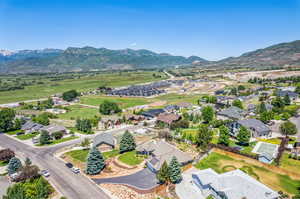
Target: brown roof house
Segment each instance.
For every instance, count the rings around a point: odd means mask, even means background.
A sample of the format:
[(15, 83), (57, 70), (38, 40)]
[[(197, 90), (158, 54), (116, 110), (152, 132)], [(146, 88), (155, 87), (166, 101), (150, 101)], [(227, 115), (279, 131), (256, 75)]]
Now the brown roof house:
[(156, 173), (161, 167), (165, 160), (168, 164), (169, 164), (172, 158), (176, 157), (179, 163), (183, 166), (193, 161), (193, 158), (188, 154), (180, 150), (179, 149), (163, 140), (155, 141), (157, 140), (151, 140), (147, 142), (145, 142), (145, 143), (138, 146), (137, 145), (136, 151), (139, 153), (150, 155), (146, 162), (147, 167), (152, 171)]
[(180, 120), (181, 117), (179, 115), (172, 113), (162, 113), (158, 115), (157, 120), (157, 121), (162, 122), (170, 126), (173, 122)]
[(101, 119), (101, 120), (98, 125), (99, 129), (105, 130), (109, 129), (114, 128), (122, 123), (122, 118), (118, 116), (113, 115), (113, 116), (106, 117)]

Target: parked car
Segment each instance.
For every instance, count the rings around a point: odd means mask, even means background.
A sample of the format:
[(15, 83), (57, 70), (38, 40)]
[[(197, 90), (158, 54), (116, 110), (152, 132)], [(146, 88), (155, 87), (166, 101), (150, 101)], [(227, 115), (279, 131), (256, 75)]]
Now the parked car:
[(73, 169), (73, 164), (68, 162), (69, 163), (64, 164), (67, 165), (65, 166), (71, 169), (72, 167)]
[(77, 174), (80, 173), (80, 169), (75, 167), (72, 167), (71, 169), (73, 173)]
[(43, 170), (41, 171), (41, 175), (43, 175), (45, 177), (49, 177), (50, 175), (49, 171), (47, 170)]

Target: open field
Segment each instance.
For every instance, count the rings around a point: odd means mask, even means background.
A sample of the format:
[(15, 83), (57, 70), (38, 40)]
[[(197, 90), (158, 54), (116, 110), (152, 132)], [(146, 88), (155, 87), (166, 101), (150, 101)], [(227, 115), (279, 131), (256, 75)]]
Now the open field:
[(27, 100), (44, 98), (53, 94), (60, 93), (71, 89), (75, 89), (79, 91), (86, 91), (94, 89), (100, 86), (116, 87), (148, 82), (161, 80), (162, 79), (166, 79), (165, 73), (159, 73), (163, 78), (159, 78), (153, 76), (153, 72), (123, 72), (121, 73), (107, 73), (96, 75), (88, 75), (74, 79), (58, 80), (57, 81), (43, 80), (43, 84), (38, 84), (27, 86), (22, 90), (6, 91), (0, 93), (0, 104), (12, 102), (17, 102)]
[(298, 193), (298, 188), (300, 185), (300, 175), (298, 176), (289, 175), (289, 172), (279, 168), (274, 167), (269, 165), (263, 166), (263, 164), (258, 161), (236, 155), (235, 156), (227, 155), (230, 153), (222, 154), (216, 151), (213, 152), (207, 157), (202, 160), (198, 163), (196, 165), (197, 168), (202, 169), (211, 168), (215, 170), (216, 172), (221, 173), (232, 170), (236, 169), (240, 169), (262, 182), (264, 184), (275, 190), (280, 191), (280, 190), (284, 192), (292, 195)]
[(67, 107), (71, 110), (63, 114), (59, 114), (58, 117), (61, 119), (72, 119), (83, 118), (87, 119), (88, 118), (92, 118), (96, 115), (100, 116), (99, 110), (95, 108), (86, 107), (79, 105), (74, 105)]
[(98, 96), (92, 95), (90, 96), (85, 96), (80, 98), (80, 103), (94, 106), (98, 106), (104, 102), (106, 100), (117, 103), (119, 106), (119, 107), (123, 109), (135, 106), (148, 104), (151, 103), (151, 100), (146, 98), (138, 97), (127, 97), (109, 96)]
[(178, 94), (175, 94), (171, 93), (173, 94), (167, 94), (163, 95), (153, 98), (152, 99), (156, 101), (159, 100), (163, 101), (167, 101), (169, 105), (170, 104), (173, 104), (181, 102), (189, 102), (195, 104), (197, 104), (198, 101), (202, 95), (187, 95), (181, 94), (183, 95)]

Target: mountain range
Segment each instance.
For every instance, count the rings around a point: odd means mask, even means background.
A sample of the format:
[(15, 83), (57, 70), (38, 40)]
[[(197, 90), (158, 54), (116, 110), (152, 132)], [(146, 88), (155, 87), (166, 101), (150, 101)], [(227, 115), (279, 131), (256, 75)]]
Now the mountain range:
[(249, 67), (256, 68), (275, 67), (300, 66), (300, 40), (287, 43), (282, 43), (265, 48), (245, 53), (237, 57), (231, 57), (217, 61), (209, 61), (197, 56), (184, 57), (182, 56), (175, 56), (165, 53), (157, 53), (147, 50), (135, 50), (131, 49), (117, 50), (112, 50), (104, 48), (85, 47), (81, 48), (70, 47), (64, 50), (58, 49), (28, 50), (24, 50), (13, 52), (0, 50), (0, 73), (19, 73), (52, 72), (90, 71), (99, 70), (114, 70), (137, 69), (162, 68), (178, 66), (194, 66), (211, 68), (218, 67)]

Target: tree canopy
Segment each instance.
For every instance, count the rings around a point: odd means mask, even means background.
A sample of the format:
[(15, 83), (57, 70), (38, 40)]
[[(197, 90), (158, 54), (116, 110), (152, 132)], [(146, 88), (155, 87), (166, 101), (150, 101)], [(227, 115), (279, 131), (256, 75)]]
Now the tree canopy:
[(178, 162), (176, 157), (174, 156), (173, 156), (168, 168), (170, 181), (174, 184), (175, 184), (181, 181), (182, 179), (180, 163)]
[(237, 138), (238, 142), (245, 145), (249, 144), (250, 138), (251, 138), (251, 134), (249, 130), (243, 126), (241, 126), (239, 130), (239, 132), (237, 136)]
[(99, 112), (104, 115), (109, 115), (121, 112), (122, 111), (119, 107), (117, 103), (106, 100), (100, 105), (99, 110)]
[(289, 121), (287, 121), (285, 122), (280, 125), (280, 129), (281, 133), (287, 136), (290, 135), (295, 135), (297, 132), (297, 128), (295, 124)]
[(213, 132), (209, 129), (207, 125), (201, 125), (198, 130), (197, 137), (196, 135), (195, 141), (198, 147), (204, 151), (206, 151), (213, 137)]
[(62, 94), (63, 101), (64, 100), (69, 102), (72, 101), (77, 97), (80, 95), (79, 94), (76, 90), (70, 90), (65, 92)]
[(123, 152), (131, 151), (135, 150), (136, 146), (136, 144), (134, 138), (131, 133), (127, 130), (122, 136), (120, 143), (120, 153), (125, 153)]
[(14, 125), (15, 111), (13, 109), (5, 108), (1, 110), (0, 111), (0, 132), (6, 132), (13, 129)]
[(201, 111), (202, 113), (202, 117), (205, 123), (208, 123), (214, 119), (214, 111), (213, 107), (209, 106), (204, 106), (206, 107), (203, 107)]
[(243, 109), (243, 105), (241, 101), (238, 99), (237, 99), (232, 102), (232, 106), (239, 107), (237, 108)]
[(229, 144), (229, 140), (230, 136), (229, 133), (229, 129), (224, 125), (223, 125), (219, 127), (220, 134), (219, 135), (218, 143), (224, 145), (228, 146)]
[(102, 171), (105, 166), (105, 162), (104, 158), (102, 154), (96, 147), (92, 147), (90, 150), (90, 151), (87, 158), (86, 173), (90, 175), (94, 175), (98, 174)]

